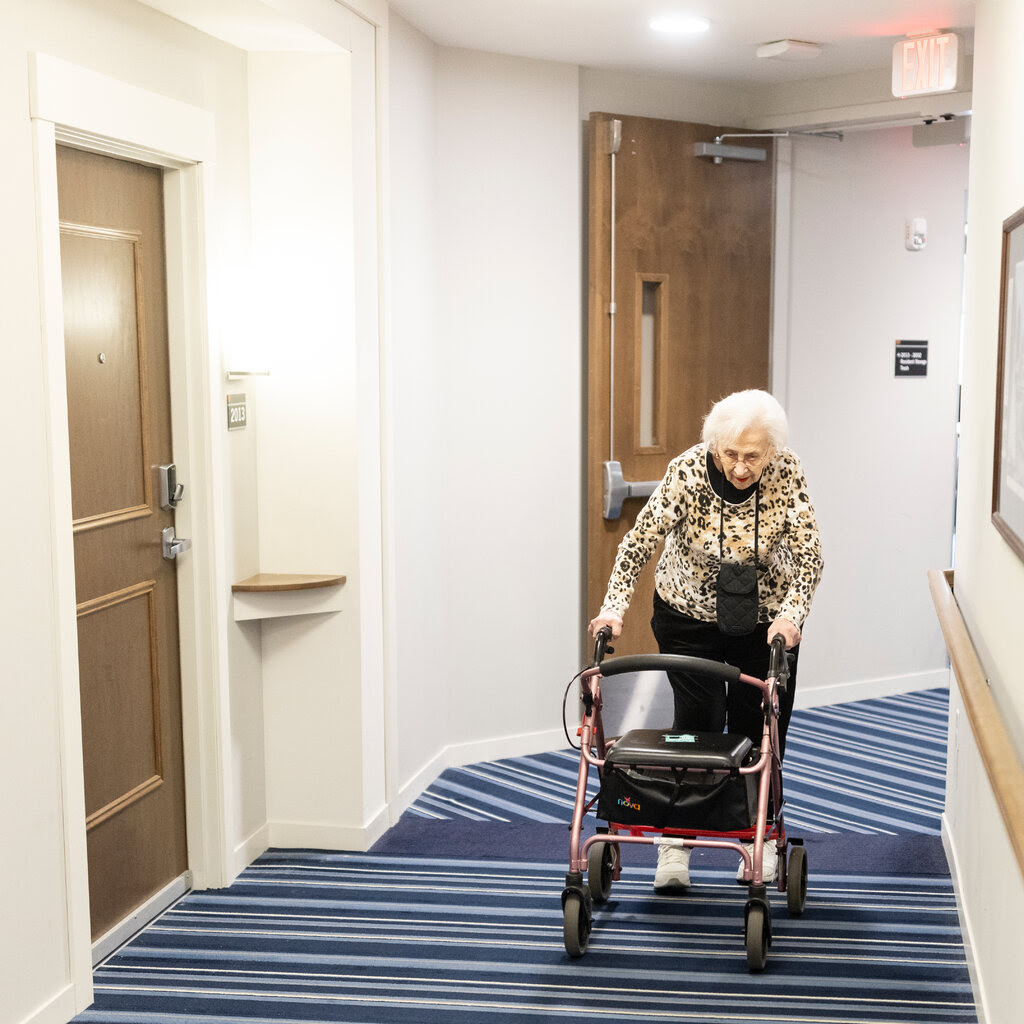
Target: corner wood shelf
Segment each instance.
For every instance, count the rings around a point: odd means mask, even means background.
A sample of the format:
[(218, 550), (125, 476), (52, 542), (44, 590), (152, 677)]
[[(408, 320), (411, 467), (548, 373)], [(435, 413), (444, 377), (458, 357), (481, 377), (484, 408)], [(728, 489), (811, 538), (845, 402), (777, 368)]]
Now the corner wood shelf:
[(341, 589), (347, 578), (343, 575), (298, 574), (288, 573), (258, 573), (232, 585), (233, 599), (233, 616), (235, 621), (249, 621), (301, 615), (336, 612), (341, 610)]

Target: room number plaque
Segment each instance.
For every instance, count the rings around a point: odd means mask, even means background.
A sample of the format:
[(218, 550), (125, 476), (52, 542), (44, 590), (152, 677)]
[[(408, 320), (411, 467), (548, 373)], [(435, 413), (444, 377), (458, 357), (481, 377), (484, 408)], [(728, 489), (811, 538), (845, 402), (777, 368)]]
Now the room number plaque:
[(246, 394), (227, 395), (227, 426), (228, 430), (245, 429), (247, 418)]

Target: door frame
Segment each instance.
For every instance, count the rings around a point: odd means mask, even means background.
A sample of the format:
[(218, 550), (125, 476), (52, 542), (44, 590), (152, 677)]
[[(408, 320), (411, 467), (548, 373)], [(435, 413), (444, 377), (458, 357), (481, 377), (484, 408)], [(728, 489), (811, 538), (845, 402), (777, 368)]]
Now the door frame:
[(230, 881), (231, 860), (226, 827), (230, 793), (226, 635), (230, 584), (222, 558), (224, 486), (214, 469), (221, 464), (222, 437), (210, 421), (221, 373), (212, 363), (207, 295), (206, 240), (210, 233), (206, 197), (211, 189), (215, 148), (213, 114), (38, 52), (30, 55), (30, 113), (35, 166), (36, 217), (40, 256), (40, 301), (48, 442), (47, 447), (55, 620), (53, 625), (57, 677), (66, 891), (69, 931), (68, 959), (76, 1006), (81, 1009), (92, 1001), (92, 970), (78, 660), (77, 627), (56, 165), (57, 143), (164, 168), (172, 440), (181, 478), (189, 482), (190, 498), (177, 513), (176, 529), (196, 542), (178, 568), (181, 677), (189, 867), (199, 888), (219, 887)]

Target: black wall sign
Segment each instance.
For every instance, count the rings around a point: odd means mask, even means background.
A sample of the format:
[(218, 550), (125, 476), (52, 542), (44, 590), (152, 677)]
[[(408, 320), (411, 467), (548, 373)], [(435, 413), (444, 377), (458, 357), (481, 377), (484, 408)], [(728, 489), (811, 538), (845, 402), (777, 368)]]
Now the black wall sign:
[(928, 340), (896, 340), (895, 345), (895, 377), (927, 376), (928, 352)]

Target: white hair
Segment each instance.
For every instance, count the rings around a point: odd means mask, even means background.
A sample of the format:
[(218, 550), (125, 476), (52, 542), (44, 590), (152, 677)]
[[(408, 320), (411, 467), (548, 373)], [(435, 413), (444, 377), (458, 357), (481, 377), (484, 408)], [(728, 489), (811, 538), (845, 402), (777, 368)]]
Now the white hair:
[(788, 423), (786, 414), (779, 402), (770, 394), (762, 390), (751, 389), (733, 393), (717, 402), (708, 413), (703, 423), (702, 440), (716, 450), (719, 445), (733, 442), (748, 429), (764, 429), (776, 449), (784, 448), (788, 439)]

